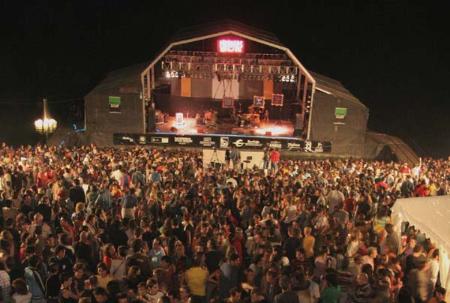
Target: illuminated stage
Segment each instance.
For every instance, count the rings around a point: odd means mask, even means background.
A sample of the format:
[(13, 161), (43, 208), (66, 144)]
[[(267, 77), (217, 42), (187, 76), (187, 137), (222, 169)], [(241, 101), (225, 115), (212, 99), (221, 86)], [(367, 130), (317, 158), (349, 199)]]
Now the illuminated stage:
[[(376, 137), (367, 132), (368, 108), (337, 80), (316, 73), (306, 67), (298, 56), (272, 33), (230, 20), (182, 29), (166, 42), (160, 52), (142, 63), (110, 72), (85, 98), (85, 119), (86, 135), (91, 142), (100, 146), (121, 145), (136, 145), (166, 147), (216, 148), (260, 149), (264, 147), (279, 148), (283, 151), (326, 153), (330, 152), (334, 155), (371, 158), (391, 148), (392, 144), (383, 137)], [(208, 120), (204, 115), (212, 111), (218, 116), (206, 123), (201, 119)], [(184, 115), (182, 123), (175, 123), (177, 112)], [(240, 123), (240, 116), (247, 117), (245, 124)], [(249, 117), (259, 114), (259, 120)]]
[(177, 122), (174, 116), (169, 117), (165, 123), (160, 123), (156, 125), (156, 132), (172, 132), (178, 134), (184, 134), (188, 135), (197, 134), (230, 134), (252, 136), (252, 135), (259, 136), (265, 136), (272, 137), (270, 136), (292, 137), (294, 134), (294, 126), (292, 122), (284, 120), (278, 120), (276, 121), (272, 120), (268, 122), (262, 122), (257, 126), (238, 126), (230, 121), (220, 121), (215, 125), (198, 124), (194, 118), (184, 118), (182, 123), (177, 123)]

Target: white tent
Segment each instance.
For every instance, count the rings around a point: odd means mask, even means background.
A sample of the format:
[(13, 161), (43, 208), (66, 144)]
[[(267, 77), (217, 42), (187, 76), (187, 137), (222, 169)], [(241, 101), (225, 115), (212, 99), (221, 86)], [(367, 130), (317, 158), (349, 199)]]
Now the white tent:
[(450, 296), (450, 206), (450, 196), (439, 196), (437, 197), (415, 198), (401, 199), (397, 200), (392, 210), (392, 217), (395, 228), (397, 232), (401, 232), (401, 226), (402, 222), (408, 222), (427, 236), (436, 246), (439, 250), (440, 254), (440, 277), (441, 285), (447, 289), (447, 296)]

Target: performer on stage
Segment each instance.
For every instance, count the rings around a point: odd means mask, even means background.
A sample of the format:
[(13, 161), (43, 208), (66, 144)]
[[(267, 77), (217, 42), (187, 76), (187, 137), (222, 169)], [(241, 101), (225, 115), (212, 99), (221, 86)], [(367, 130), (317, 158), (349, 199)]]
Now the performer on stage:
[(264, 112), (263, 117), (263, 121), (267, 123), (268, 121), (269, 123), (269, 111), (267, 108)]
[(204, 123), (203, 119), (200, 113), (196, 113), (195, 118), (196, 124), (199, 125), (203, 125)]

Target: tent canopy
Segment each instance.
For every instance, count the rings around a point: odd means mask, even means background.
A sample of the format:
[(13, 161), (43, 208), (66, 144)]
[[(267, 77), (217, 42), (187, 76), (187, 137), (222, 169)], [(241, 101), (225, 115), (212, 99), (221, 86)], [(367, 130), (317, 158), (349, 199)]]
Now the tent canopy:
[(395, 223), (408, 222), (427, 235), (433, 241), (440, 245), (444, 246), (449, 253), (450, 251), (450, 196), (436, 196), (438, 197), (415, 198), (401, 199), (397, 200), (392, 210)]
[(450, 250), (450, 196), (439, 196), (435, 197), (415, 198), (401, 199), (397, 200), (392, 210), (392, 218), (397, 231), (400, 231), (401, 222), (408, 222), (427, 236), (435, 243), (440, 253), (440, 275), (441, 285), (447, 289), (450, 287), (450, 262), (449, 258)]

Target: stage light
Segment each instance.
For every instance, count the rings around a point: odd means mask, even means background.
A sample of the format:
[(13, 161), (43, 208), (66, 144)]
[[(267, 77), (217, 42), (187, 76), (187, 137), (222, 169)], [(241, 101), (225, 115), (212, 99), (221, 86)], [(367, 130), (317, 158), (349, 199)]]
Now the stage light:
[(48, 135), (52, 133), (56, 130), (57, 126), (57, 121), (51, 118), (48, 113), (47, 106), (47, 101), (44, 97), (43, 102), (43, 117), (34, 121), (35, 130), (39, 133), (45, 135), (45, 141), (47, 142)]
[(244, 46), (244, 42), (245, 41), (241, 40), (222, 39), (218, 40), (219, 52), (224, 53), (242, 53), (243, 51)]
[(267, 124), (263, 124), (263, 126), (256, 129), (255, 128), (255, 132), (258, 136), (259, 135), (269, 136), (268, 134), (270, 134), (270, 136), (276, 136), (287, 135), (292, 131), (289, 127), (281, 125), (279, 125), (271, 123), (265, 123)]
[(166, 79), (176, 78), (178, 78), (176, 77), (181, 78), (181, 73), (180, 73), (176, 71), (166, 71), (164, 74)]
[(56, 129), (57, 125), (57, 124), (56, 120), (50, 118), (45, 118), (43, 119), (39, 119), (34, 122), (35, 128), (38, 133), (45, 134), (49, 134), (53, 132)]

